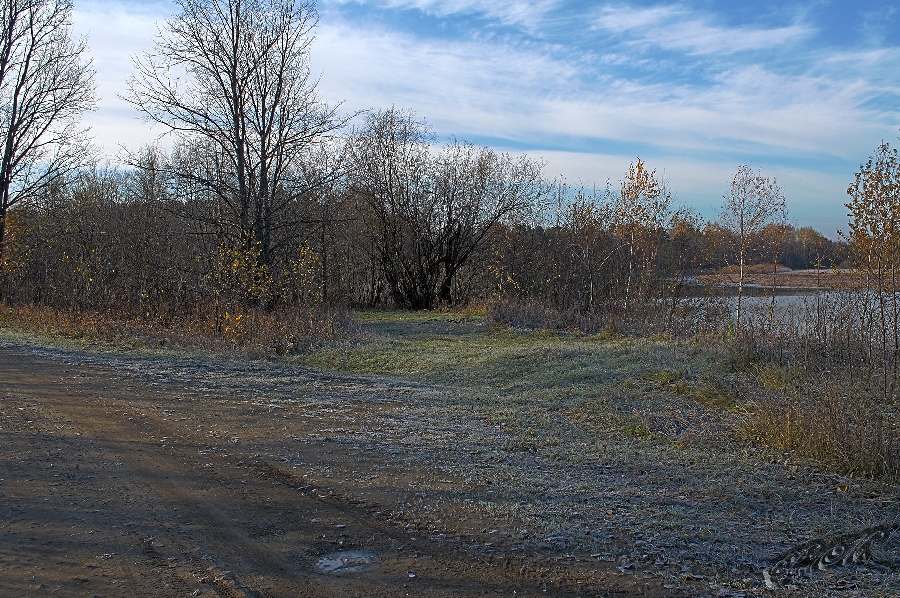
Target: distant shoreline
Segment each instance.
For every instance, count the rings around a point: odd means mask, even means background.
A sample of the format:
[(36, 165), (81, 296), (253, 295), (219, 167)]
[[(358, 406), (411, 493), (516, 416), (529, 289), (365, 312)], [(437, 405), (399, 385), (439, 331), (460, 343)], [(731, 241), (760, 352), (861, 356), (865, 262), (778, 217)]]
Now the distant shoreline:
[[(771, 270), (767, 273), (760, 273), (761, 266), (755, 265), (749, 268), (751, 272), (745, 270), (743, 286), (746, 289), (770, 289), (774, 286), (780, 288), (788, 288), (794, 291), (807, 291), (811, 292), (831, 290), (839, 288), (851, 288), (859, 286), (858, 270), (852, 269), (792, 270), (780, 266), (774, 276)], [(713, 285), (727, 287), (737, 287), (739, 283), (739, 273), (730, 271), (724, 272), (720, 271), (716, 273), (696, 275), (691, 279), (702, 285)]]

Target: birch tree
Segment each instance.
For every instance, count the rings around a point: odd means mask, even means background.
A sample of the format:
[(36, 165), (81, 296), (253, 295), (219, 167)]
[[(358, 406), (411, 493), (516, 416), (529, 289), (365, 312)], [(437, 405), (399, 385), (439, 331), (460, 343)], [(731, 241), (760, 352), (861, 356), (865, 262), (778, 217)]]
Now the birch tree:
[(724, 196), (724, 202), (720, 214), (720, 225), (731, 233), (739, 265), (738, 295), (735, 316), (735, 328), (740, 328), (745, 265), (750, 240), (768, 225), (785, 219), (786, 211), (786, 204), (783, 192), (776, 180), (763, 176), (759, 170), (754, 171), (746, 164), (739, 167), (731, 182), (728, 192)]
[(639, 158), (631, 164), (621, 184), (616, 209), (616, 230), (628, 249), (627, 269), (624, 292), (624, 309), (626, 313), (640, 300), (645, 300), (655, 278), (658, 254), (662, 241), (662, 237), (672, 215), (670, 207), (672, 195), (665, 180)]
[[(845, 236), (858, 267), (865, 276), (868, 288), (874, 292), (877, 308), (878, 325), (873, 327), (880, 339), (884, 377), (883, 381), (885, 399), (893, 393), (893, 383), (897, 376), (897, 364), (900, 353), (900, 309), (897, 294), (900, 289), (900, 153), (883, 142), (865, 164), (861, 166), (847, 192), (851, 197), (851, 201), (845, 205), (849, 210), (849, 231)], [(888, 371), (893, 374), (889, 380)]]

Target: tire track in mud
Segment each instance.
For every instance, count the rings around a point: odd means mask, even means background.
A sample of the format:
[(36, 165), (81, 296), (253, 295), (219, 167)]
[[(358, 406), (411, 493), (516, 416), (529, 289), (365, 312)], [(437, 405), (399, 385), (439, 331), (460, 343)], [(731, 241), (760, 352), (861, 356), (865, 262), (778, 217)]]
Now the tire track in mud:
[[(46, 542), (60, 542), (64, 525), (75, 521), (90, 531), (63, 546), (78, 555), (45, 574), (47, 588), (116, 591), (126, 596), (219, 595), (237, 597), (301, 596), (492, 595), (496, 593), (527, 595), (593, 595), (679, 595), (636, 580), (615, 580), (602, 563), (565, 563), (539, 555), (481, 554), (468, 549), (476, 538), (471, 528), (491, 528), (491, 521), (473, 522), (468, 529), (455, 529), (448, 519), (443, 530), (457, 542), (427, 540), (418, 523), (403, 522), (390, 505), (395, 498), (411, 498), (412, 489), (391, 479), (387, 487), (356, 494), (334, 489), (274, 462), (293, 432), (318, 433), (322, 422), (285, 424), (269, 413), (251, 408), (234, 395), (199, 401), (195, 382), (160, 381), (98, 365), (52, 360), (0, 345), (0, 394), (5, 412), (12, 412), (0, 425), (16, 438), (14, 450), (30, 454), (21, 467), (39, 468), (42, 446), (51, 462), (40, 481), (4, 466), (5, 480), (16, 479), (15, 492), (37, 494), (35, 483), (51, 485), (55, 475), (67, 481), (67, 495), (48, 493), (46, 512), (20, 501), (30, 518), (58, 527), (46, 532)], [(301, 444), (304, 461), (372, 471), (375, 456), (323, 438)], [(366, 549), (381, 556), (379, 569), (346, 576), (325, 576), (314, 568), (316, 559), (330, 552)], [(238, 433), (246, 440), (221, 447), (211, 445), (210, 428)], [(0, 547), (0, 577), (23, 576)], [(25, 579), (14, 590), (37, 587)], [(381, 471), (398, 464), (380, 463)], [(0, 447), (8, 461), (7, 446)]]
[[(54, 431), (66, 424), (75, 437), (84, 439), (66, 451), (101, 456), (104, 463), (114, 462), (143, 488), (139, 497), (119, 495), (117, 509), (122, 523), (131, 529), (129, 536), (140, 538), (140, 559), (131, 568), (138, 578), (156, 578), (138, 589), (137, 595), (190, 595), (192, 590), (183, 580), (191, 575), (177, 575), (175, 569), (184, 568), (185, 563), (197, 564), (196, 552), (204, 552), (216, 564), (208, 566), (208, 580), (221, 596), (254, 596), (240, 577), (260, 570), (281, 581), (297, 576), (283, 558), (242, 534), (237, 526), (224, 515), (214, 501), (196, 499), (206, 494), (197, 487), (200, 483), (214, 488), (218, 483), (201, 469), (184, 467), (193, 459), (184, 452), (192, 446), (186, 437), (174, 451), (159, 450), (150, 443), (134, 439), (136, 435), (175, 438), (177, 431), (155, 419), (147, 418), (137, 431), (109, 416), (116, 411), (115, 399), (104, 398), (110, 393), (109, 385), (101, 386), (103, 397), (85, 396), (79, 390), (47, 393), (43, 403), (35, 396), (27, 396), (28, 390), (46, 384), (45, 375), (22, 374), (18, 385), (29, 405), (27, 422), (37, 433), (29, 443), (40, 444), (39, 438), (55, 437)], [(170, 517), (173, 512), (193, 519), (195, 531), (184, 539), (178, 538), (187, 531), (174, 525)], [(90, 487), (100, 493), (114, 484), (111, 479), (104, 479), (101, 487), (92, 482)], [(4, 386), (10, 387), (15, 374), (4, 376)], [(305, 595), (301, 588), (280, 595)], [(133, 505), (140, 501), (140, 512), (133, 512)], [(168, 547), (166, 559), (158, 551)], [(95, 470), (89, 478), (97, 478), (101, 472)], [(314, 595), (328, 595), (311, 588)], [(188, 544), (198, 544), (192, 551)]]

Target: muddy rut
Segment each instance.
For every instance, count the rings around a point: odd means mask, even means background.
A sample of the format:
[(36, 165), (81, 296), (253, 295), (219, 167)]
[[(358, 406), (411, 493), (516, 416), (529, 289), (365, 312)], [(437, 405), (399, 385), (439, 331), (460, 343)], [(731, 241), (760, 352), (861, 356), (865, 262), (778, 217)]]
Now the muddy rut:
[(403, 418), (403, 403), (418, 391), (367, 379), (298, 372), (289, 379), (256, 375), (259, 384), (235, 385), (222, 368), (190, 363), (174, 367), (137, 358), (105, 357), (0, 344), (0, 596), (330, 596), (635, 595), (658, 596), (694, 595), (690, 589), (665, 589), (660, 580), (622, 575), (609, 563), (587, 557), (518, 548), (506, 522), (488, 519), (465, 506), (490, 490), (441, 477), (436, 469), (404, 459), (402, 445), (373, 440), (372, 430)]

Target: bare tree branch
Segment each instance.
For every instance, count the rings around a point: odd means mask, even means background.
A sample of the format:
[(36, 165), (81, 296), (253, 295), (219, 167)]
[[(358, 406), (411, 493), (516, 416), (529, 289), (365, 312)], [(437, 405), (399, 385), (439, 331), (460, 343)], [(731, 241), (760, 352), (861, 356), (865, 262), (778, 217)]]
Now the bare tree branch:
[(174, 174), (210, 190), (222, 204), (220, 230), (246, 248), (258, 247), (261, 263), (272, 264), (272, 251), (285, 243), (273, 238), (293, 200), (297, 200), (296, 189), (307, 189), (302, 174), (314, 148), (347, 121), (338, 117), (337, 108), (322, 103), (316, 94), (317, 81), (310, 77), (309, 55), (317, 14), (312, 0), (175, 0), (181, 11), (168, 21), (160, 33), (153, 51), (135, 59), (136, 74), (129, 80), (129, 91), (124, 98), (144, 113), (148, 120), (162, 124), (168, 131), (201, 148), (207, 157), (215, 157), (216, 170), (200, 176), (195, 160), (169, 164)]
[(6, 0), (0, 7), (0, 134), (3, 155), (0, 164), (0, 262), (3, 255), (7, 213), (15, 205), (37, 195), (55, 181), (84, 165), (91, 154), (84, 130), (78, 126), (81, 113), (93, 108), (96, 102), (94, 70), (90, 61), (85, 59), (86, 41), (70, 38), (72, 0)]

